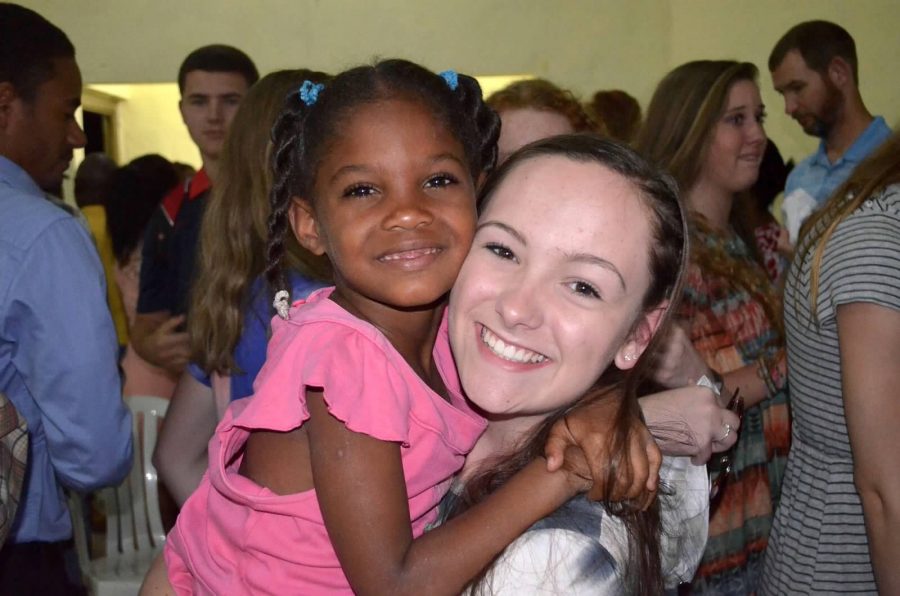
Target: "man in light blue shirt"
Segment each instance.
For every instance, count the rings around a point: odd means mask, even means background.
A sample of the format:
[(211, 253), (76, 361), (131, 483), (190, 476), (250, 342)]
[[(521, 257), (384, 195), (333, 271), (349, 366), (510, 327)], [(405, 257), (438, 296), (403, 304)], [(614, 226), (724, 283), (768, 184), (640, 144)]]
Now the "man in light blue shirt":
[(73, 532), (62, 487), (85, 492), (122, 481), (132, 462), (131, 417), (120, 396), (116, 338), (106, 302), (105, 277), (95, 248), (86, 230), (74, 218), (45, 199), (43, 189), (58, 188), (75, 148), (85, 145), (85, 137), (73, 115), (80, 104), (81, 78), (72, 46), (65, 34), (32, 10), (0, 3), (0, 296), (0, 387), (27, 422), (30, 445), (26, 476), (18, 511), (10, 534), (0, 553), (0, 594), (58, 594), (78, 592), (78, 580), (67, 576), (65, 561)]
[(891, 131), (882, 117), (873, 117), (864, 104), (858, 88), (858, 70), (855, 42), (848, 32), (838, 25), (825, 21), (810, 21), (796, 25), (779, 40), (768, 59), (775, 89), (784, 97), (786, 113), (796, 120), (807, 134), (822, 138), (818, 150), (795, 167), (786, 181), (784, 205), (785, 217), (792, 241), (795, 241), (802, 220), (823, 204), (850, 175), (858, 164), (890, 136)]

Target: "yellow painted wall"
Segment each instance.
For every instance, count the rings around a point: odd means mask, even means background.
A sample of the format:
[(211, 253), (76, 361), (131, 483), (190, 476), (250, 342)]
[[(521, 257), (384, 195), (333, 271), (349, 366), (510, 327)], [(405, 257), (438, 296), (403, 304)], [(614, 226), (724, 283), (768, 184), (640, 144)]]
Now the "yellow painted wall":
[(177, 85), (172, 83), (155, 83), (151, 84), (97, 84), (89, 87), (122, 99), (118, 106), (117, 117), (118, 141), (120, 160), (123, 164), (137, 157), (150, 153), (158, 153), (170, 160), (184, 162), (198, 168), (202, 165), (198, 150), (191, 140), (183, 123), (177, 106), (180, 97)]
[[(789, 156), (801, 157), (811, 152), (816, 143), (782, 114), (781, 100), (773, 93), (765, 62), (771, 47), (782, 33), (798, 21), (826, 17), (845, 25), (858, 42), (863, 95), (873, 112), (884, 114), (894, 126), (900, 119), (900, 88), (893, 73), (900, 52), (900, 2), (893, 0), (448, 0), (36, 0), (24, 2), (66, 30), (76, 45), (86, 83), (166, 82), (174, 80), (181, 58), (201, 44), (220, 42), (235, 44), (253, 56), (262, 73), (279, 68), (306, 66), (334, 72), (377, 56), (405, 56), (438, 70), (450, 67), (480, 75), (526, 73), (549, 78), (584, 95), (599, 88), (622, 87), (646, 104), (657, 82), (667, 70), (689, 59), (726, 57), (754, 61), (762, 70), (761, 82), (770, 115), (769, 133)], [(126, 133), (125, 145), (134, 149), (179, 152), (168, 157), (192, 162), (175, 140), (184, 133), (173, 98), (149, 95), (132, 100), (152, 107), (150, 123), (141, 124), (142, 135)]]
[(783, 99), (773, 90), (767, 64), (769, 53), (776, 42), (791, 26), (807, 20), (822, 19), (838, 23), (850, 32), (857, 44), (861, 90), (864, 101), (873, 113), (885, 116), (889, 126), (896, 129), (900, 123), (900, 87), (896, 73), (900, 50), (900, 3), (896, 0), (671, 0), (672, 30), (672, 65), (703, 58), (724, 58), (751, 61), (759, 67), (761, 88), (769, 116), (767, 131), (786, 157), (802, 158), (816, 150), (818, 140), (803, 133), (799, 126), (784, 113)]

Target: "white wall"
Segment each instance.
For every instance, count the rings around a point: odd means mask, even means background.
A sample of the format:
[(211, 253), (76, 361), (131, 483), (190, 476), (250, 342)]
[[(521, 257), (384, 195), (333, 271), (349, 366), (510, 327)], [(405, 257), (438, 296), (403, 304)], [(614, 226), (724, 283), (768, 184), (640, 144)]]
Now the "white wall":
[[(435, 69), (455, 68), (469, 73), (489, 75), (523, 73), (546, 77), (585, 96), (599, 88), (619, 87), (633, 93), (645, 106), (658, 80), (672, 67), (695, 58), (732, 58), (752, 61), (762, 69), (761, 83), (770, 115), (769, 133), (788, 156), (803, 157), (816, 143), (782, 114), (781, 100), (772, 91), (766, 65), (768, 52), (782, 33), (801, 20), (823, 17), (843, 24), (857, 39), (863, 95), (873, 112), (884, 114), (892, 125), (900, 121), (900, 87), (894, 74), (900, 53), (900, 4), (894, 0), (630, 0), (254, 0), (27, 0), (23, 1), (66, 30), (75, 44), (86, 83), (166, 82), (174, 80), (180, 61), (191, 50), (206, 43), (223, 42), (241, 47), (253, 57), (262, 73), (278, 68), (311, 67), (332, 72), (380, 56), (405, 56)], [(180, 126), (174, 103), (160, 104), (158, 126), (174, 127), (171, 133), (149, 130), (161, 142)], [(169, 110), (175, 116), (162, 118), (161, 110)]]

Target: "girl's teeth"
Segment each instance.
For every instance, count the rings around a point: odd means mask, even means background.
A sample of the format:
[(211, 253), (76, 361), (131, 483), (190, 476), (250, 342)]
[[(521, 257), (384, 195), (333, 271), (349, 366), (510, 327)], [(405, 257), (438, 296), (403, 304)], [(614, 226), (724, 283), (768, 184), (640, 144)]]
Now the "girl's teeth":
[(483, 328), (482, 335), (482, 340), (491, 350), (496, 355), (507, 360), (526, 363), (539, 363), (544, 361), (546, 357), (540, 354), (532, 352), (523, 348), (517, 348), (513, 345), (509, 345), (489, 331), (487, 328)]

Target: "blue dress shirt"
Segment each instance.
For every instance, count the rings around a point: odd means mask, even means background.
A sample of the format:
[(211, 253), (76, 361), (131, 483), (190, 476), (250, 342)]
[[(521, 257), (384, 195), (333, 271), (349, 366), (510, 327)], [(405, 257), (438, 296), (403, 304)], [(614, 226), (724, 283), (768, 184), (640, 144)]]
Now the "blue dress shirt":
[(107, 305), (104, 274), (95, 248), (86, 230), (72, 217), (49, 202), (30, 176), (14, 163), (0, 155), (0, 371), (0, 387), (27, 422), (30, 443), (28, 467), (17, 517), (8, 540), (13, 542), (58, 541), (71, 537), (71, 523), (62, 487), (84, 492), (120, 482), (130, 469), (132, 458), (131, 416), (121, 398), (116, 335)]
[(820, 206), (830, 197), (840, 184), (846, 181), (857, 165), (891, 136), (892, 132), (885, 122), (884, 118), (879, 116), (874, 119), (866, 129), (843, 154), (839, 159), (832, 163), (828, 159), (824, 141), (820, 142), (817, 152), (799, 163), (788, 176), (784, 193), (786, 198), (800, 188), (815, 199)]

